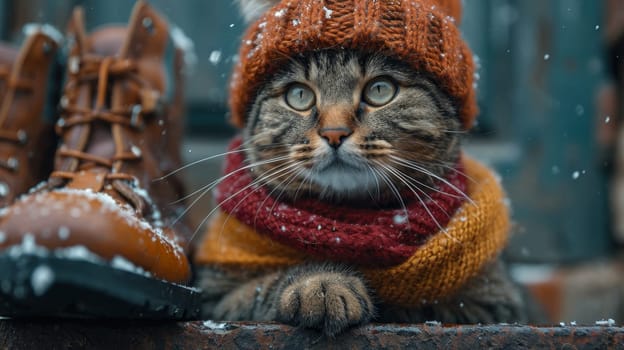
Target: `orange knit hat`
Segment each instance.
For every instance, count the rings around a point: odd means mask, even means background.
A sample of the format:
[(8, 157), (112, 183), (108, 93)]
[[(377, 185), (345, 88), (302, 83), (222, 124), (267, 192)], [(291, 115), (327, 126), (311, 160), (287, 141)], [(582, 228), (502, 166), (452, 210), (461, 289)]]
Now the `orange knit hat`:
[(241, 45), (238, 63), (234, 70), (230, 86), (230, 98), (231, 122), (238, 127), (244, 126), (248, 109), (261, 84), (291, 57), (297, 54), (325, 48), (344, 48), (383, 53), (407, 63), (416, 70), (432, 78), (447, 93), (454, 98), (465, 129), (470, 128), (478, 111), (473, 83), (474, 67), (472, 53), (463, 40), (457, 27), (461, 16), (461, 0), (281, 0), (248, 28)]

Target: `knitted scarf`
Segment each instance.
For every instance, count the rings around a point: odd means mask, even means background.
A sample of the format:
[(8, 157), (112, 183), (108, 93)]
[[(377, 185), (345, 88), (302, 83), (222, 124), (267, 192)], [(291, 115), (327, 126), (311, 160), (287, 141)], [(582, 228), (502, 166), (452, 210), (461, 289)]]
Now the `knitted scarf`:
[[(504, 193), (497, 179), (488, 168), (462, 154), (461, 166), (467, 179), (465, 192), (471, 200), (463, 202), (442, 230), (417, 243), (422, 244), (412, 250), (412, 255), (402, 262), (392, 266), (372, 266), (373, 258), (363, 257), (369, 266), (363, 266), (356, 261), (350, 264), (361, 272), (379, 300), (390, 304), (412, 307), (439, 300), (454, 294), (470, 279), (476, 276), (486, 264), (495, 259), (507, 242), (509, 227), (508, 210)], [(315, 255), (311, 248), (279, 241), (270, 231), (259, 231), (258, 221), (244, 222), (237, 217), (235, 210), (233, 215), (221, 210), (212, 220), (194, 256), (195, 267), (207, 266), (256, 274), (283, 269), (308, 261), (329, 261), (341, 260), (339, 256)], [(271, 214), (271, 205), (265, 203), (258, 208)], [(307, 222), (302, 219), (300, 226), (311, 227), (318, 221)], [(301, 203), (297, 207), (287, 206), (290, 210), (301, 210)], [(334, 242), (333, 249), (345, 242)], [(372, 215), (367, 221), (376, 223)], [(248, 196), (243, 203), (252, 202)], [(221, 191), (232, 192), (222, 186)], [(386, 250), (379, 243), (379, 250)], [(217, 198), (223, 198), (223, 194), (219, 194)], [(233, 163), (228, 163), (228, 170)]]
[[(461, 168), (452, 171), (446, 180), (438, 182), (431, 193), (412, 191), (401, 195), (404, 207), (398, 206), (387, 208), (357, 208), (333, 205), (314, 199), (303, 199), (293, 203), (282, 202), (277, 199), (264, 187), (251, 185), (253, 180), (248, 169), (243, 169), (245, 165), (244, 155), (240, 152), (230, 154), (226, 159), (225, 173), (230, 175), (220, 183), (216, 192), (216, 198), (222, 210), (267, 236), (277, 241), (319, 258), (358, 264), (362, 266), (391, 266), (405, 261), (430, 236), (445, 226), (464, 200), (463, 193), (466, 188), (466, 179)], [(230, 151), (241, 146), (241, 139), (237, 138), (230, 144)]]

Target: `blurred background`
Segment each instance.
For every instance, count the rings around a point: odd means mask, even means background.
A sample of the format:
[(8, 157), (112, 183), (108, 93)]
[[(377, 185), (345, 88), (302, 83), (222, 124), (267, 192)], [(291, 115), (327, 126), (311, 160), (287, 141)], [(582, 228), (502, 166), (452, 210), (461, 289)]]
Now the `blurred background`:
[[(481, 111), (477, 126), (467, 138), (467, 151), (498, 170), (510, 198), (515, 224), (511, 243), (505, 254), (516, 280), (527, 286), (544, 312), (545, 322), (567, 322), (590, 323), (611, 318), (618, 322), (624, 321), (624, 268), (621, 257), (624, 234), (624, 206), (616, 200), (624, 196), (624, 167), (616, 160), (624, 158), (624, 135), (620, 130), (624, 107), (624, 1), (543, 0), (465, 0), (462, 30), (479, 63), (479, 103)], [(230, 0), (150, 0), (153, 4), (194, 41), (198, 62), (188, 81), (188, 106), (187, 135), (183, 152), (188, 162), (222, 152), (234, 130), (227, 125), (226, 95), (228, 78), (244, 26), (235, 6)], [(89, 29), (108, 23), (127, 21), (133, 0), (22, 0), (18, 1), (0, 0), (0, 37), (7, 41), (17, 40), (23, 24), (30, 22), (49, 22), (62, 31), (74, 5), (84, 5)], [(220, 160), (216, 159), (191, 168), (186, 174), (191, 191), (219, 176)], [(209, 199), (199, 202), (191, 213), (198, 226), (211, 206)]]

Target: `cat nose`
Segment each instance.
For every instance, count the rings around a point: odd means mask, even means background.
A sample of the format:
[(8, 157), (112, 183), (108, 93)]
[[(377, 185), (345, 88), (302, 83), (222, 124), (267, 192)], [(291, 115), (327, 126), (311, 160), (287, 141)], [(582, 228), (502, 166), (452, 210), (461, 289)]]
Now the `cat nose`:
[(352, 130), (346, 127), (335, 127), (331, 128), (323, 128), (319, 130), (319, 135), (327, 141), (330, 146), (334, 148), (338, 148), (342, 144), (343, 140), (350, 136), (353, 132)]

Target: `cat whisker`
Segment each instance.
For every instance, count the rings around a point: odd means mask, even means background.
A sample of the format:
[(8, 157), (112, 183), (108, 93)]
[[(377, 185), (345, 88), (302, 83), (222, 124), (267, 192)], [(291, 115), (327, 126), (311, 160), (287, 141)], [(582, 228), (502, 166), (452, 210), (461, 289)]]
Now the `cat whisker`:
[[(451, 216), (438, 202), (433, 200), (432, 198), (427, 192), (420, 188), (421, 186), (427, 188), (431, 188), (417, 180), (412, 178), (395, 167), (389, 166), (389, 170), (392, 170), (396, 177), (400, 179), (411, 191), (417, 190), (426, 197), (429, 201), (433, 202), (436, 206), (444, 212), (446, 216), (450, 218)], [(443, 194), (448, 195), (446, 192), (440, 191), (436, 192)], [(461, 198), (463, 197), (457, 196), (452, 196), (455, 198)]]
[[(438, 163), (434, 163), (431, 165), (441, 167), (447, 170), (451, 171), (464, 177), (469, 181), (475, 184), (478, 183), (476, 180), (464, 172), (457, 169), (455, 165), (456, 165), (456, 163), (446, 162), (436, 162)], [(424, 167), (424, 164), (418, 162), (414, 160), (409, 160), (405, 158), (402, 158), (406, 161), (414, 164), (421, 167)]]
[(228, 155), (247, 151), (253, 148), (242, 148), (244, 149), (237, 148), (237, 149), (206, 157), (192, 162), (184, 165), (160, 177), (154, 179), (151, 181), (155, 182), (164, 180), (171, 176), (176, 174), (181, 171), (198, 164), (203, 162)]
[[(403, 175), (407, 177), (412, 181), (416, 181), (416, 185), (420, 191), (421, 190), (423, 193), (427, 193), (423, 191), (422, 191), (420, 187), (425, 188), (431, 191), (435, 192), (454, 198), (458, 198), (465, 199), (465, 195), (460, 195), (447, 192), (440, 190), (439, 188), (433, 187), (427, 184), (412, 178), (406, 174)], [(402, 166), (406, 166), (406, 165), (399, 162), (393, 161), (393, 162)], [(424, 174), (429, 175), (430, 171)], [(419, 170), (421, 173), (423, 172)]]
[[(375, 182), (376, 186), (377, 201), (378, 200), (380, 200), (381, 196), (381, 190), (379, 180), (377, 175), (371, 165), (367, 163), (365, 163), (367, 170), (369, 170)], [(373, 200), (375, 199), (371, 193), (369, 191), (369, 194)]]
[[(272, 214), (275, 207), (278, 204), (281, 197), (287, 188), (301, 173), (305, 171), (304, 169), (299, 169), (290, 173), (288, 177), (283, 181), (276, 186), (274, 188), (260, 205), (257, 210), (254, 217), (254, 229), (256, 226), (256, 222), (259, 211), (266, 201), (272, 194), (276, 189), (281, 188), (281, 190), (277, 196), (276, 196), (273, 204), (266, 215), (270, 216)], [(288, 181), (285, 185), (283, 184)]]
[[(420, 195), (416, 192), (414, 188), (409, 182), (405, 180), (403, 176), (398, 170), (393, 167), (377, 162), (379, 167), (380, 166), (398, 179), (416, 196), (418, 200), (431, 218), (435, 223), (439, 230), (445, 234), (449, 238), (458, 243), (460, 242), (457, 238), (453, 237), (444, 226), (440, 224), (426, 204)], [(438, 203), (434, 201), (439, 208), (443, 210), (446, 215), (450, 217), (450, 216), (444, 209), (440, 207)], [(420, 191), (431, 200), (431, 199), (423, 190), (416, 188)]]
[[(269, 182), (275, 180), (275, 176), (285, 171), (287, 172), (276, 177), (278, 178), (290, 175), (292, 168), (299, 166), (299, 162), (291, 161), (281, 165), (270, 172), (259, 176), (258, 178), (251, 183), (219, 203), (208, 215), (209, 216), (224, 203), (246, 190), (252, 186), (257, 186), (255, 189), (241, 198), (224, 220), (220, 233), (224, 231), (225, 225), (229, 220), (231, 216), (231, 213), (235, 212), (237, 209), (247, 198)], [(269, 197), (268, 195), (263, 202), (258, 208), (259, 211), (263, 204)], [(254, 220), (254, 227), (255, 225), (255, 218)]]
[[(408, 221), (407, 222), (408, 228), (411, 228), (411, 224), (409, 221), (409, 217), (407, 207), (400, 193), (400, 192), (396, 186), (387, 175), (371, 166), (372, 170), (376, 172), (379, 176), (388, 186), (399, 202)], [(385, 168), (384, 164), (379, 162), (374, 162), (380, 167)]]
[[(156, 178), (151, 181), (155, 182), (162, 181), (188, 168), (207, 161), (232, 154), (244, 152), (257, 149), (257, 147), (250, 147), (242, 148), (243, 145), (249, 144), (251, 140), (248, 140), (242, 144), (236, 149), (221, 153), (202, 158), (189, 163), (182, 166), (160, 177)], [(265, 145), (261, 146), (263, 148), (275, 148), (279, 147), (288, 146), (288, 144), (273, 144), (269, 145)]]
[(472, 183), (475, 184), (479, 183), (477, 181), (477, 180), (471, 177), (466, 173), (457, 169), (456, 168), (455, 166), (445, 165), (441, 165), (443, 164), (439, 165), (453, 172), (462, 176)]
[(430, 211), (428, 207), (423, 200), (421, 196), (417, 193), (409, 182), (405, 180), (399, 171), (393, 167), (380, 162), (376, 162), (377, 165), (381, 167), (400, 181), (414, 194), (430, 216), (436, 224), (440, 230), (444, 231), (446, 230), (442, 226), (433, 215)]
[(445, 184), (458, 193), (466, 200), (473, 205), (476, 205), (472, 199), (469, 196), (447, 180), (440, 176), (435, 174), (427, 169), (414, 163), (397, 156), (389, 155), (392, 161), (399, 164), (411, 169), (419, 171), (423, 174), (431, 177)]
[[(258, 184), (262, 185), (262, 182), (275, 173), (283, 170), (283, 168), (291, 164), (291, 162), (288, 162), (276, 168), (272, 173), (262, 175), (255, 180), (227, 198), (218, 203), (204, 218), (197, 226), (197, 227), (193, 233), (189, 242), (191, 242), (197, 234), (199, 230), (214, 213), (220, 208), (222, 204), (226, 202), (248, 189), (254, 187), (258, 187), (252, 191), (239, 201), (234, 209), (235, 210), (240, 204), (245, 199), (250, 195), (261, 188)], [(209, 190), (205, 190), (201, 196), (205, 195)]]
[[(216, 186), (220, 182), (226, 178), (240, 171), (250, 167), (252, 165), (256, 166), (262, 162), (257, 162), (237, 170), (228, 174), (221, 178), (220, 178), (218, 182), (214, 182), (211, 186), (207, 187), (202, 190), (200, 195), (188, 205), (184, 209), (173, 222), (173, 224), (177, 223), (181, 219), (193, 208), (196, 203), (200, 200)], [(221, 202), (214, 208), (198, 226), (191, 238), (190, 243), (196, 234), (198, 230), (202, 227), (205, 222), (207, 218), (211, 216), (215, 209), (219, 207), (223, 202)], [(280, 160), (272, 159), (263, 162), (273, 162)]]
[[(282, 185), (288, 180), (296, 178), (296, 175), (302, 171), (301, 169), (297, 170), (297, 169), (293, 170), (291, 169), (300, 166), (300, 162), (294, 162), (285, 170), (289, 171), (285, 174), (280, 175), (275, 178), (271, 179), (272, 181), (287, 175), (287, 178), (281, 181), (276, 185), (274, 186), (265, 198), (258, 207), (254, 216), (254, 229), (256, 225), (256, 221), (259, 211), (263, 207), (265, 202), (270, 198), (271, 198), (273, 193), (280, 188), (282, 188), (281, 193), (285, 190)], [(276, 204), (279, 198), (279, 197), (274, 200)], [(264, 183), (268, 185), (268, 182)], [(266, 215), (270, 215), (270, 213)]]
[(255, 162), (251, 164), (244, 166), (221, 177), (213, 181), (208, 184), (203, 186), (196, 190), (170, 203), (171, 204), (175, 204), (186, 200), (206, 190), (210, 190), (224, 180), (232, 176), (241, 171), (242, 171), (259, 166), (281, 161), (286, 160), (290, 157), (288, 156), (281, 156), (261, 161)]
[(311, 173), (309, 172), (304, 176), (303, 180), (302, 180), (294, 193), (293, 198), (293, 200), (296, 200), (299, 192), (307, 180), (311, 178)]

